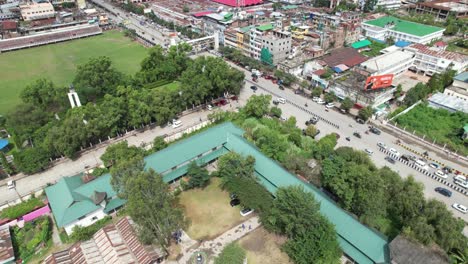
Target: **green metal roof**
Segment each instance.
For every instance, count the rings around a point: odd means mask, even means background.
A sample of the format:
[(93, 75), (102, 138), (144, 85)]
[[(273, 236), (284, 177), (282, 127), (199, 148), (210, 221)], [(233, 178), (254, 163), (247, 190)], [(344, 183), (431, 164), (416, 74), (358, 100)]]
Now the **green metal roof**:
[(288, 10), (298, 8), (298, 6), (296, 5), (283, 5), (281, 8), (284, 10)]
[(358, 49), (371, 45), (371, 42), (367, 39), (364, 40), (356, 42), (351, 45), (353, 48)]
[(261, 31), (265, 31), (272, 30), (274, 28), (272, 24), (268, 23), (270, 24), (259, 25), (261, 26), (256, 27), (257, 29)]
[(379, 27), (384, 28), (387, 23), (394, 22), (395, 24), (392, 29), (394, 31), (400, 32), (413, 35), (420, 36), (424, 36), (440, 31), (444, 30), (444, 28), (426, 25), (408, 21), (402, 20), (398, 18), (391, 16), (386, 16), (377, 19), (364, 22), (366, 24), (367, 24)]
[(464, 131), (467, 132), (468, 132), (468, 124), (465, 124), (464, 127)]
[(249, 26), (248, 26), (240, 28), (240, 32), (241, 31), (244, 33), (250, 30), (256, 26), (251, 25)]

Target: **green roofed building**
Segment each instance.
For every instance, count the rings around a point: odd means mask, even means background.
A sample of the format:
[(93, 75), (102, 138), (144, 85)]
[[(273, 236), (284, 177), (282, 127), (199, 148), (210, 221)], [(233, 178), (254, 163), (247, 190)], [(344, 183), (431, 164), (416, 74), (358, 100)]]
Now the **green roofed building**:
[(377, 40), (384, 41), (389, 38), (393, 38), (394, 41), (404, 41), (414, 43), (426, 44), (433, 40), (441, 38), (445, 29), (438, 27), (421, 24), (404, 20), (391, 16), (386, 16), (380, 18), (363, 22), (362, 27), (365, 32), (366, 37), (369, 37)]
[(361, 41), (355, 42), (351, 44), (352, 48), (356, 49), (360, 49), (368, 46), (372, 44), (371, 43), (369, 40), (366, 39)]
[[(151, 168), (161, 174), (165, 182), (172, 182), (186, 174), (188, 165), (193, 161), (199, 164), (206, 164), (229, 152), (233, 151), (245, 156), (250, 155), (255, 158), (255, 173), (262, 185), (274, 196), (277, 188), (295, 185), (303, 186), (305, 190), (311, 192), (320, 204), (320, 211), (336, 228), (339, 243), (344, 253), (358, 263), (363, 264), (390, 263), (387, 238), (381, 234), (365, 226), (354, 217), (339, 207), (321, 191), (314, 186), (303, 181), (287, 171), (275, 161), (267, 157), (253, 145), (243, 138), (244, 131), (230, 123), (223, 123), (173, 144), (168, 147), (145, 158), (147, 169)], [(106, 210), (103, 208), (99, 209), (93, 199), (101, 200), (100, 193), (105, 192), (110, 195), (114, 194), (110, 186), (109, 175), (105, 175), (86, 184), (81, 183), (80, 178), (72, 177), (65, 177), (55, 185), (46, 189), (47, 194), (55, 217), (62, 227), (65, 222), (74, 223), (78, 218), (89, 219), (88, 215), (83, 215), (84, 211), (91, 212), (95, 210)], [(110, 200), (107, 205), (112, 204)], [(93, 183), (99, 181), (99, 184)], [(91, 186), (83, 187), (90, 184)]]

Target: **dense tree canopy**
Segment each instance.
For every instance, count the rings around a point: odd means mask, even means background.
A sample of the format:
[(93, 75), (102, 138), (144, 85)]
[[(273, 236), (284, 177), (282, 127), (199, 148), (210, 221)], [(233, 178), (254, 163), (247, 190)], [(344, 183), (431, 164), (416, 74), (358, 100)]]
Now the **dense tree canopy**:
[(263, 117), (264, 115), (268, 113), (269, 107), (271, 100), (271, 95), (252, 95), (248, 100), (243, 110), (248, 116), (259, 118)]
[(232, 242), (225, 247), (224, 248), (221, 253), (215, 260), (214, 264), (243, 264), (246, 257), (246, 251), (236, 243)]
[(209, 183), (210, 177), (209, 173), (206, 168), (201, 167), (195, 162), (191, 162), (189, 165), (187, 172), (187, 177), (189, 177), (188, 186), (188, 188), (202, 188), (208, 185)]

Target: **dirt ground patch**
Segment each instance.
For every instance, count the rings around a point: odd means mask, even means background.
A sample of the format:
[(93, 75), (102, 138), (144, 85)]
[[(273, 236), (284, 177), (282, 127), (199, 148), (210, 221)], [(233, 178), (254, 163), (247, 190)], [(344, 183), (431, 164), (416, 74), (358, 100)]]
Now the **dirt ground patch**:
[(264, 263), (275, 264), (290, 264), (292, 263), (286, 253), (282, 252), (280, 248), (283, 243), (284, 245), (286, 238), (272, 234), (267, 231), (262, 227), (261, 227), (256, 230), (241, 239), (239, 243), (247, 252), (247, 258), (249, 264), (260, 264)]
[(214, 238), (238, 224), (248, 219), (241, 216), (239, 207), (232, 207), (228, 204), (230, 200), (228, 192), (222, 190), (219, 186), (222, 181), (218, 178), (212, 178), (210, 184), (202, 190), (200, 189), (185, 191), (180, 194), (180, 202), (185, 210), (185, 214), (191, 221), (190, 227), (186, 231), (191, 238), (197, 240), (208, 240)]

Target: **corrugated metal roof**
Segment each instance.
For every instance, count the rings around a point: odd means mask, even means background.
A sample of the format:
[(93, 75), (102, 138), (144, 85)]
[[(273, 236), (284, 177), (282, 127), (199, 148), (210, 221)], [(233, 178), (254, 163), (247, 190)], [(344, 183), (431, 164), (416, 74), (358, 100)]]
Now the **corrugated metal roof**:
[(371, 45), (371, 42), (367, 39), (364, 40), (352, 43), (351, 46), (356, 49), (358, 49)]
[(272, 24), (268, 23), (270, 24), (259, 25), (261, 26), (256, 27), (258, 30), (263, 31), (272, 30), (274, 28)]

